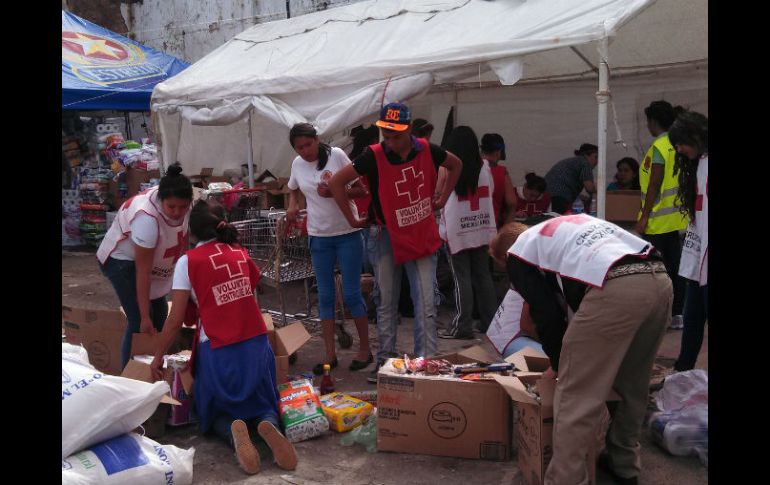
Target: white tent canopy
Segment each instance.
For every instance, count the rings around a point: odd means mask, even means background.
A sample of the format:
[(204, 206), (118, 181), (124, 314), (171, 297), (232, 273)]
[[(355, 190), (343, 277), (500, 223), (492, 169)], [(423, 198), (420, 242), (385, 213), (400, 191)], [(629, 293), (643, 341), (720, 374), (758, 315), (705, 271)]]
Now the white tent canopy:
[[(251, 147), (256, 166), (286, 177), (294, 154), (288, 143), (288, 127), (299, 121), (312, 121), (327, 140), (362, 122), (371, 122), (384, 102), (413, 100), (416, 115), (438, 114), (426, 101), (453, 92), (455, 100), (447, 104), (458, 106), (458, 121), (472, 126), (480, 136), (484, 131), (496, 131), (506, 136), (505, 126), (482, 131), (474, 125), (484, 118), (466, 119), (460, 98), (464, 91), (490, 92), (485, 104), (492, 109), (505, 102), (515, 102), (510, 93), (533, 85), (563, 80), (588, 86), (583, 79), (594, 80), (586, 95), (595, 104), (598, 59), (597, 42), (610, 37), (609, 66), (614, 89), (615, 76), (646, 75), (654, 98), (682, 90), (675, 79), (686, 80), (688, 90), (697, 92), (690, 104), (703, 109), (704, 88), (707, 97), (707, 0), (372, 0), (289, 19), (261, 24), (244, 31), (178, 75), (155, 87), (152, 102), (161, 134), (163, 162), (179, 160), (190, 174), (202, 167), (235, 168), (249, 160), (248, 122), (252, 129)], [(565, 136), (559, 144), (561, 156), (547, 161), (541, 172), (586, 140)], [(580, 125), (591, 126), (596, 140), (596, 109), (577, 114)], [(670, 77), (664, 73), (677, 67), (698, 72)], [(490, 81), (504, 85), (521, 84), (512, 88), (490, 88)], [(566, 101), (554, 88), (551, 103)], [(440, 132), (444, 120), (434, 116), (432, 121)], [(541, 129), (551, 131), (547, 122)]]

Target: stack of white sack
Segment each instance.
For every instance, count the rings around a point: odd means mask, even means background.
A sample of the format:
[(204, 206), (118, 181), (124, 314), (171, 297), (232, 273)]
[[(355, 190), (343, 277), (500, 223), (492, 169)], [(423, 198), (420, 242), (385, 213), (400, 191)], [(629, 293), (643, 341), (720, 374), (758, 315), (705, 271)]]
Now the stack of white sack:
[(153, 484), (164, 485), (168, 483), (183, 485), (192, 483), (194, 448), (183, 450), (170, 445), (161, 445), (154, 441), (130, 432), (138, 427), (154, 413), (162, 397), (171, 390), (166, 382), (145, 383), (137, 380), (103, 374), (89, 364), (85, 348), (62, 343), (62, 484)]

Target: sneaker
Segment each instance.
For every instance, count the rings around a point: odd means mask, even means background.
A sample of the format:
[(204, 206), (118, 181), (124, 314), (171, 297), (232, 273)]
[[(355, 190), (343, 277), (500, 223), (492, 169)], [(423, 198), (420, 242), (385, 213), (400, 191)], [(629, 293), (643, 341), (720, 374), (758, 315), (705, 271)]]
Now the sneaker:
[(438, 337), (444, 339), (456, 339), (469, 340), (475, 338), (473, 333), (465, 334), (455, 333), (451, 331), (447, 330), (443, 330), (438, 332)]
[(258, 426), (258, 432), (271, 450), (273, 454), (276, 464), (281, 468), (285, 470), (295, 470), (298, 460), (295, 448), (291, 442), (269, 421), (261, 421)]
[(677, 330), (682, 329), (683, 329), (683, 316), (681, 315), (674, 315), (676, 316), (672, 316), (671, 322), (669, 328)]
[(241, 468), (248, 474), (257, 474), (260, 470), (260, 458), (257, 450), (250, 438), (247, 426), (244, 421), (239, 419), (234, 421), (231, 425), (231, 431), (233, 440), (233, 444), (238, 462)]

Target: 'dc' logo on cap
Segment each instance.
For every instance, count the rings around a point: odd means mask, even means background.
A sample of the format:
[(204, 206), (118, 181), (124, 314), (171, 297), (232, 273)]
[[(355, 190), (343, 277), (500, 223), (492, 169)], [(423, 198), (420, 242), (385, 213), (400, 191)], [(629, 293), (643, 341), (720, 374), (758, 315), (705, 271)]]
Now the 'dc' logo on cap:
[(390, 121), (394, 121), (398, 122), (401, 118), (401, 111), (400, 109), (396, 109), (388, 108), (386, 113), (385, 120)]

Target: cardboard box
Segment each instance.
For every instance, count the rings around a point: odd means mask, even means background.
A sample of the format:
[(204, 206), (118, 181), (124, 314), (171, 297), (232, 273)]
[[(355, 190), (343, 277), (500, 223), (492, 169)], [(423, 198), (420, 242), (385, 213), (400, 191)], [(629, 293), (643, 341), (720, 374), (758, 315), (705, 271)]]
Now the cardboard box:
[(636, 221), (641, 207), (641, 192), (637, 190), (621, 190), (606, 193), (605, 214), (606, 221), (616, 221), (627, 222)]
[[(144, 430), (143, 434), (148, 437), (154, 439), (161, 437), (165, 434), (165, 429), (168, 418), (171, 411), (171, 406), (179, 406), (181, 403), (173, 398), (169, 395), (164, 395), (161, 399), (160, 403), (158, 407), (151, 417), (146, 420), (141, 426)], [(150, 365), (132, 359), (127, 364), (120, 376), (150, 383), (154, 382), (151, 370)], [(167, 382), (173, 378), (173, 371), (167, 368), (164, 374), (164, 378)], [(136, 431), (141, 433), (141, 429)]]
[(149, 183), (151, 178), (161, 178), (160, 170), (154, 170), (148, 171), (132, 169), (133, 168), (126, 168), (126, 183), (128, 191), (128, 197), (135, 196), (139, 191), (141, 183)]
[[(513, 449), (516, 454), (518, 464), (527, 485), (542, 485), (545, 473), (553, 454), (553, 430), (554, 416), (553, 405), (556, 386), (556, 379), (542, 379), (542, 373), (551, 365), (547, 356), (529, 347), (525, 348), (508, 357), (506, 361), (514, 364), (518, 370), (511, 376), (494, 375), (494, 379), (506, 391), (513, 403)], [(589, 483), (595, 484), (595, 462), (606, 431), (606, 423), (597, 432), (597, 439), (594, 446), (590, 446), (586, 451), (587, 456)], [(539, 401), (530, 395), (526, 385), (533, 385), (537, 387), (540, 397)], [(607, 400), (618, 400), (619, 396), (613, 390)]]
[(76, 345), (82, 344), (87, 351), (90, 363), (102, 372), (113, 375), (120, 375), (122, 371), (121, 362), (121, 345), (126, 325), (125, 316), (117, 310), (95, 310), (62, 305), (62, 323), (66, 342)]
[(308, 341), (311, 337), (301, 322), (297, 322), (275, 329), (271, 315), (267, 313), (263, 313), (262, 315), (268, 330), (268, 338), (275, 355), (276, 369), (276, 381), (278, 385), (288, 381), (289, 361), (289, 356), (294, 353)]
[[(465, 381), (449, 377), (390, 373), (382, 367), (378, 374), (377, 395), (377, 447), (379, 451), (389, 451), (502, 461), (510, 458), (510, 400), (504, 389), (494, 382)], [(450, 356), (457, 364), (474, 360), (464, 356)]]

